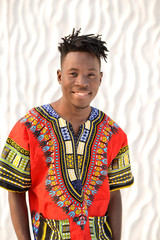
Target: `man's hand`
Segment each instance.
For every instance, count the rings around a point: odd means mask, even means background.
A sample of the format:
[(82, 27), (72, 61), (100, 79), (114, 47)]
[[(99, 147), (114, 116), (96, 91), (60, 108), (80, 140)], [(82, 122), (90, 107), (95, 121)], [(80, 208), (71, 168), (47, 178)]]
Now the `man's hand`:
[(27, 208), (26, 201), (25, 193), (8, 192), (9, 203), (11, 216), (13, 224), (17, 237), (18, 240), (29, 240), (31, 239), (29, 229), (28, 212)]
[(120, 240), (121, 238), (121, 234), (122, 216), (122, 206), (121, 195), (120, 190), (116, 190), (116, 191), (111, 192), (109, 205), (108, 207), (108, 211), (107, 211), (109, 215), (109, 221), (113, 236), (112, 237), (113, 240)]

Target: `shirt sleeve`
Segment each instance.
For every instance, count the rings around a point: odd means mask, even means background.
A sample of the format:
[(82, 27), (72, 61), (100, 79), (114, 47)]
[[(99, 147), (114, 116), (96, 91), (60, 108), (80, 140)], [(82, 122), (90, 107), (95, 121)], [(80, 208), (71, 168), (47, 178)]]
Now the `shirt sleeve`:
[(0, 186), (8, 190), (16, 192), (23, 192), (27, 191), (31, 187), (30, 166), (30, 161), (29, 140), (27, 130), (24, 124), (20, 123), (20, 121), (18, 121), (15, 125), (11, 131), (3, 149), (0, 159)]
[(133, 184), (134, 180), (131, 170), (131, 167), (129, 150), (126, 133), (125, 135), (124, 133), (124, 139), (121, 147), (118, 151), (118, 153), (116, 157), (112, 160), (108, 168), (108, 176), (110, 188), (110, 191), (112, 191), (120, 189), (126, 187), (128, 187)]

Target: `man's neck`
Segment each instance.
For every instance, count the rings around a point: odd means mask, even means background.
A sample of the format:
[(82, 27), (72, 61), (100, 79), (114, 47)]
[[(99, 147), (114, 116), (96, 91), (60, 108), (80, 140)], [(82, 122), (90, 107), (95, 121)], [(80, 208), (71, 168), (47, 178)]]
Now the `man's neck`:
[(57, 113), (60, 116), (68, 122), (70, 122), (72, 124), (73, 130), (75, 127), (76, 133), (78, 128), (79, 130), (79, 126), (85, 122), (88, 118), (91, 112), (91, 108), (92, 107), (88, 106), (85, 108), (77, 108), (73, 106), (72, 108), (69, 108), (62, 103), (61, 99), (60, 99), (55, 102), (54, 101), (51, 105), (53, 108)]

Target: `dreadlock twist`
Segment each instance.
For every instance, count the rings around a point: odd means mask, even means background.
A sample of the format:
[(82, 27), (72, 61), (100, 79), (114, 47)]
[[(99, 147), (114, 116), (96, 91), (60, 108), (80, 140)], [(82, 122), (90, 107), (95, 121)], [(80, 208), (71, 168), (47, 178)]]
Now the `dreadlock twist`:
[(107, 52), (109, 52), (106, 46), (104, 45), (107, 43), (101, 40), (101, 35), (88, 34), (79, 36), (81, 29), (80, 29), (76, 31), (73, 28), (72, 34), (62, 38), (63, 42), (61, 43), (59, 43), (58, 50), (60, 51), (61, 55), (61, 63), (66, 55), (70, 52), (78, 51), (85, 52), (89, 52), (93, 54), (98, 58), (99, 62), (102, 57), (107, 63), (107, 56), (108, 56)]

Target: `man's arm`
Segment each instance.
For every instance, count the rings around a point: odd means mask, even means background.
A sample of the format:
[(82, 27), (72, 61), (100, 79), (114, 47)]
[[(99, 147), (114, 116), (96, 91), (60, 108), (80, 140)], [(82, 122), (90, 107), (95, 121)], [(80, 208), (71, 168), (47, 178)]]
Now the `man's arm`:
[(122, 206), (121, 195), (120, 190), (117, 190), (110, 193), (110, 200), (108, 208), (109, 219), (109, 223), (112, 231), (113, 237), (112, 239), (115, 240), (120, 240), (121, 238), (121, 234), (122, 216)]
[(11, 216), (13, 224), (17, 237), (18, 240), (31, 240), (29, 228), (28, 213), (26, 202), (26, 198), (25, 193), (8, 192), (8, 196), (10, 209)]

